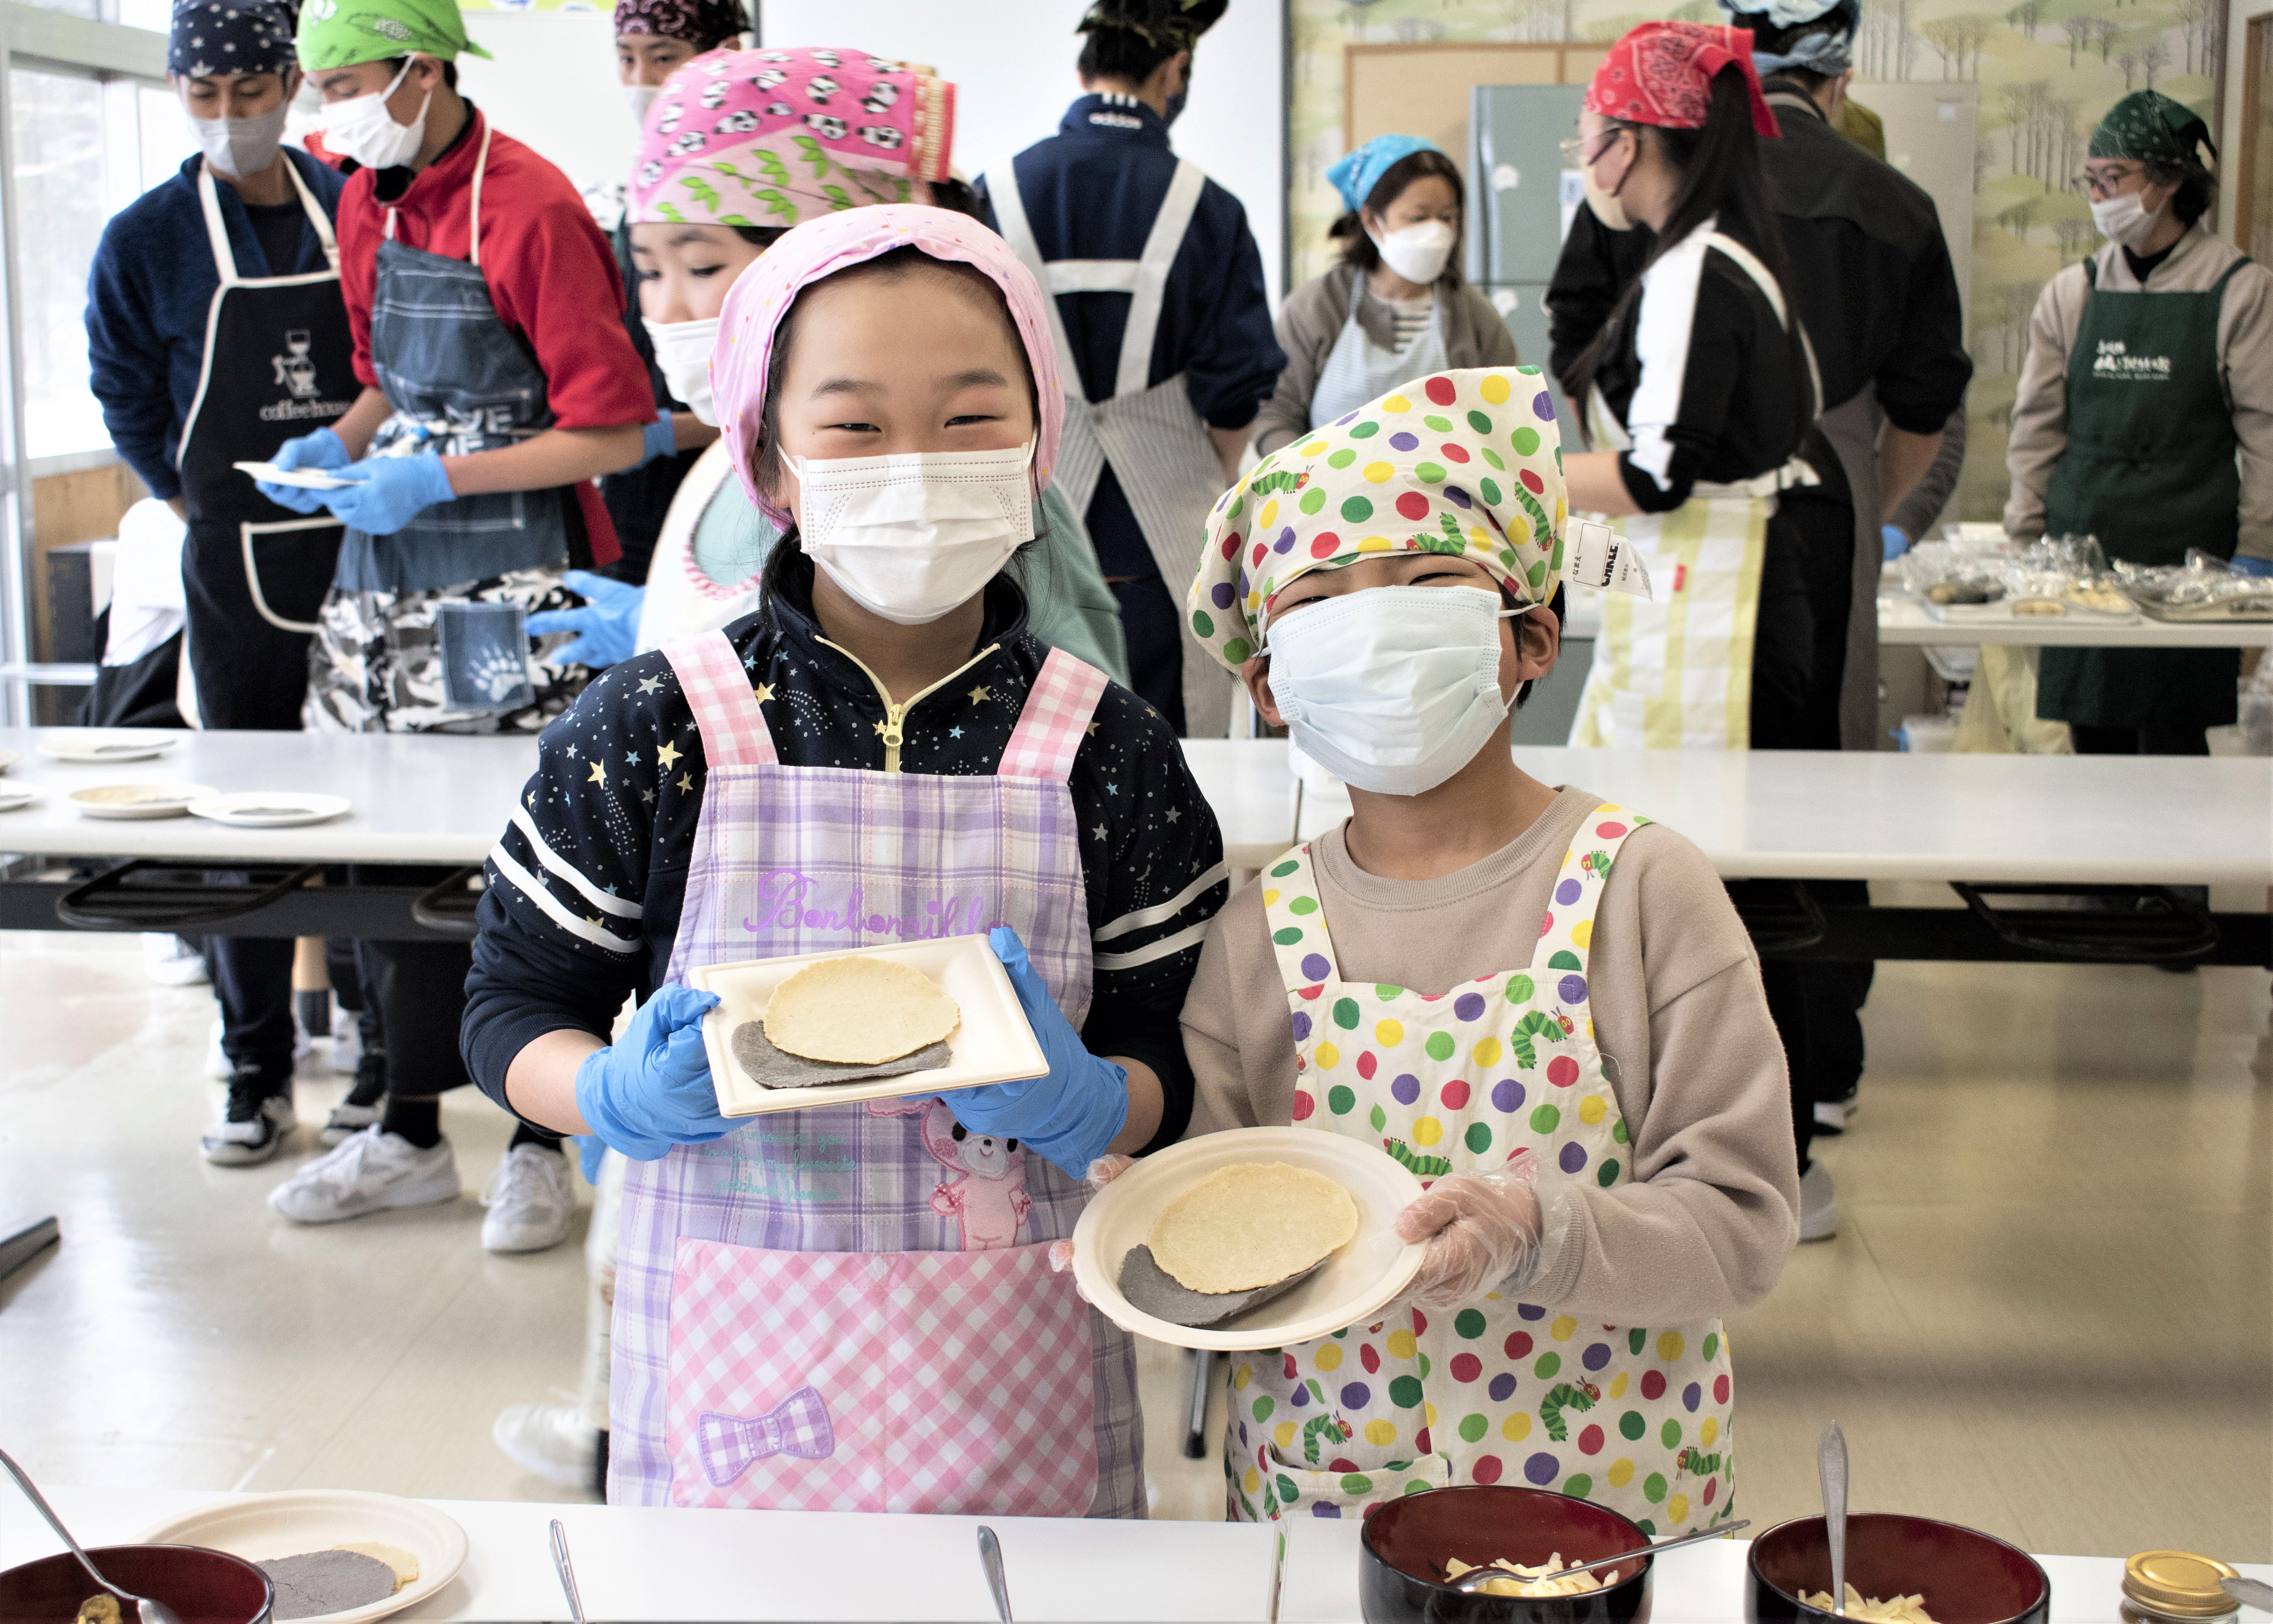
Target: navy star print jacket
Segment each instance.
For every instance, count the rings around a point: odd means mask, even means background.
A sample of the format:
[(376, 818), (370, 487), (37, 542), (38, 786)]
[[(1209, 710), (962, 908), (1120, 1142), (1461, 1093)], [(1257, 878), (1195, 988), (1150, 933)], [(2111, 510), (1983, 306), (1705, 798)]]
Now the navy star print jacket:
[[(626, 994), (644, 1000), (664, 978), (681, 912), (706, 775), (702, 744), (672, 668), (659, 652), (614, 665), (543, 733), (539, 765), (489, 861), (461, 1045), (471, 1075), (502, 1106), (508, 1064), (527, 1043), (550, 1031), (576, 1028), (606, 1040)], [(1162, 1079), (1167, 1107), (1153, 1147), (1175, 1142), (1188, 1124), (1194, 1086), (1177, 1023), (1206, 925), (1228, 896), (1219, 830), (1166, 721), (1127, 688), (1108, 684), (1070, 774), (1095, 951), (1093, 1000), (1082, 1035), (1091, 1052), (1142, 1060)], [(790, 591), (725, 630), (760, 692), (783, 764), (887, 770), (884, 697), (857, 663), (823, 642), (810, 602), (811, 564), (792, 560)], [(916, 774), (994, 773), (1048, 650), (1026, 631), (1024, 598), (1001, 576), (989, 586), (979, 647), (1000, 646), (906, 714), (896, 767)], [(592, 908), (578, 892), (581, 886), (639, 905), (636, 917)]]

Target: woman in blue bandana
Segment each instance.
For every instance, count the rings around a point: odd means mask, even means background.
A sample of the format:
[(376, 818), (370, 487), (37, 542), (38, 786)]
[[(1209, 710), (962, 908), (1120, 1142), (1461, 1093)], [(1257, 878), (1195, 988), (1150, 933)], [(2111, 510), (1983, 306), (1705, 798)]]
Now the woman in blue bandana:
[(1459, 270), (1463, 191), (1459, 170), (1440, 148), (1421, 138), (1387, 133), (1362, 145), (1327, 170), (1347, 209), (1328, 234), (1342, 244), (1340, 263), (1287, 297), (1275, 331), (1288, 362), (1255, 423), (1256, 449), (1265, 455), (1384, 394), (1399, 381), (1445, 369), (1516, 365), (1518, 349), (1498, 312), (1481, 291), (1466, 283)]

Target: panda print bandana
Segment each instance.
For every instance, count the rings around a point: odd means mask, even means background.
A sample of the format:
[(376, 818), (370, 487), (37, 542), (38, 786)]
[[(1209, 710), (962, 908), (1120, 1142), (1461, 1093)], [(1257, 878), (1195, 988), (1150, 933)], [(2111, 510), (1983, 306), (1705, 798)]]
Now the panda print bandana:
[(911, 183), (946, 179), (952, 142), (955, 86), (921, 69), (851, 49), (806, 48), (712, 52), (686, 64), (666, 81), (649, 110), (630, 184), (627, 222), (787, 228), (856, 207), (923, 200)]

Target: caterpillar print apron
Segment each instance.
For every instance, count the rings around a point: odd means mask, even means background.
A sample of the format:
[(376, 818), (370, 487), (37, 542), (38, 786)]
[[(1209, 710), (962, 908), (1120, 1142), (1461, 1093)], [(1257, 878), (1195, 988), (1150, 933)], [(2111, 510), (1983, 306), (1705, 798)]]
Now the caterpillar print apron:
[[(1609, 1327), (1493, 1294), (1450, 1312), (1395, 1307), (1383, 1320), (1302, 1345), (1232, 1357), (1226, 1464), (1233, 1519), (1360, 1516), (1396, 1496), (1452, 1485), (1508, 1483), (1557, 1491), (1613, 1508), (1654, 1535), (1704, 1529), (1729, 1516), (1732, 1500), (1731, 1374), (1726, 1335), (1717, 1320), (1669, 1327)], [(1263, 896), (1288, 997), (1299, 1065), (1293, 1121), (1374, 1144), (1429, 1183), (1449, 1173), (1485, 1173), (1522, 1157), (1540, 1157), (1539, 1189), (1558, 1178), (1609, 1190), (1630, 1177), (1631, 1140), (1594, 1041), (1588, 1002), (1588, 952), (1601, 891), (1625, 837), (1646, 820), (1608, 804), (1590, 814), (1560, 868), (1533, 961), (1436, 995), (1340, 979), (1307, 846), (1267, 869)]]

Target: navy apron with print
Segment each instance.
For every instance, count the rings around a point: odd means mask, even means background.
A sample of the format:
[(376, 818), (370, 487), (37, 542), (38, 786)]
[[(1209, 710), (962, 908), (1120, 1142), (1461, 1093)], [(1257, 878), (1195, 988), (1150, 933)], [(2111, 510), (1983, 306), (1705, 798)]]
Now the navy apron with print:
[(184, 421), (176, 462), (188, 517), (183, 569), (198, 720), (207, 728), (298, 730), (308, 675), (308, 637), (335, 569), (343, 527), (329, 514), (304, 516), (270, 501), (236, 462), (271, 459), (283, 441), (330, 425), (347, 412), (362, 390), (353, 371), (353, 339), (340, 288), (333, 225), (287, 155), (283, 162), (311, 225), (332, 263), (322, 271), (248, 278), (239, 275), (212, 174), (201, 164), (197, 184), (219, 281), (209, 311), (199, 392)]

